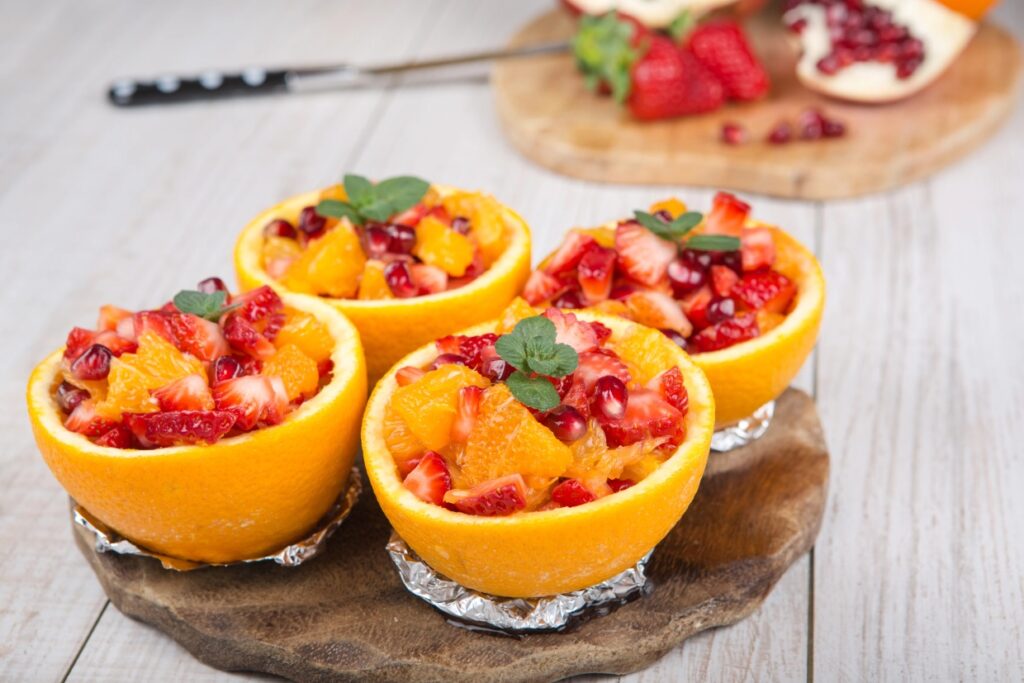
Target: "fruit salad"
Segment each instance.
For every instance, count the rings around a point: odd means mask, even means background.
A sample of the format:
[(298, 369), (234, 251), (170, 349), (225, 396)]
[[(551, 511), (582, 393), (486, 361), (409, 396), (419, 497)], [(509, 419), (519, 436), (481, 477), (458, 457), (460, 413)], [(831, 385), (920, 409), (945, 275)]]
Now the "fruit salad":
[(59, 375), (52, 394), (63, 415), (64, 426), (102, 446), (145, 449), (200, 443), (211, 444), (227, 437), (278, 424), (331, 380), (334, 341), (327, 327), (310, 314), (287, 307), (271, 288), (266, 286), (232, 297), (221, 279), (213, 277), (200, 282), (197, 289), (182, 291), (160, 309), (134, 312), (109, 305), (101, 307), (96, 329), (73, 328), (68, 336)]
[(375, 300), (423, 296), (458, 289), (478, 278), (501, 254), (508, 240), (500, 206), (491, 195), (460, 191), (442, 194), (420, 178), (396, 177), (375, 184), (365, 178), (346, 174), (344, 183), (321, 191), (318, 203), (303, 207), (296, 218), (277, 216), (263, 228), (262, 265), (268, 274), (291, 291), (341, 299)]
[(630, 338), (615, 341), (608, 326), (579, 319), (574, 314), (550, 307), (541, 314), (519, 299), (504, 315), (496, 333), (445, 337), (436, 342), (437, 356), (425, 367), (405, 366), (396, 371), (397, 387), (385, 408), (383, 438), (406, 488), (423, 500), (468, 515), (495, 516), (583, 505), (635, 485), (659, 467), (684, 442), (688, 397), (680, 368), (673, 366), (647, 379), (625, 357), (642, 357), (644, 352), (629, 348)]
[(571, 230), (559, 248), (532, 273), (522, 296), (532, 305), (552, 305), (561, 309), (593, 307), (661, 330), (683, 349), (694, 354), (721, 350), (762, 335), (782, 323), (798, 296), (796, 283), (775, 269), (776, 252), (772, 230), (748, 220), (751, 207), (731, 194), (717, 193), (707, 217), (689, 210), (675, 198), (652, 205), (650, 212), (636, 211), (633, 219), (620, 220), (614, 227)]

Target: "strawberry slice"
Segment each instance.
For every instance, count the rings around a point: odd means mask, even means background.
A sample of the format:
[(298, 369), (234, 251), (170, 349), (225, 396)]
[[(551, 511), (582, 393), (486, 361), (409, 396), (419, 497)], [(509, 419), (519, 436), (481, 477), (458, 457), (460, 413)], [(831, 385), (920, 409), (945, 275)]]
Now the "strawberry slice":
[(689, 50), (679, 48), (667, 35), (651, 34), (646, 54), (633, 65), (630, 75), (632, 86), (626, 103), (632, 115), (639, 120), (655, 120), (706, 112), (719, 108), (724, 102), (725, 96), (722, 84), (701, 63)]
[(707, 310), (714, 298), (711, 288), (706, 284), (690, 294), (680, 301), (680, 305), (685, 314), (694, 327), (699, 330), (705, 328), (710, 324), (707, 317)]
[(465, 443), (475, 425), (483, 392), (482, 388), (475, 386), (467, 386), (459, 389), (457, 396), (457, 403), (456, 414), (451, 429), (451, 441)]
[(444, 460), (437, 452), (428, 451), (418, 461), (416, 465), (405, 477), (403, 481), (404, 486), (423, 501), (439, 505), (444, 503), (445, 494), (451, 490), (452, 482), (449, 470)]
[(231, 347), (260, 360), (267, 360), (275, 354), (276, 350), (272, 343), (255, 328), (253, 324), (240, 315), (233, 314), (228, 316), (223, 327), (224, 336)]
[(613, 492), (619, 492), (635, 485), (634, 481), (627, 479), (610, 479), (606, 482)]
[(230, 412), (238, 418), (234, 426), (243, 431), (248, 431), (259, 425), (272, 425), (281, 422), (283, 418), (283, 407), (280, 402), (280, 392), (276, 390), (270, 378), (258, 375), (247, 375), (223, 382), (213, 387), (212, 393), (217, 410)]
[(151, 391), (151, 394), (157, 401), (162, 411), (199, 410), (208, 411), (214, 409), (214, 400), (205, 377), (199, 374), (193, 374), (178, 379), (160, 388)]
[(411, 227), (416, 227), (425, 215), (427, 215), (428, 209), (424, 203), (418, 203), (408, 209), (392, 217), (390, 223)]
[(439, 339), (434, 343), (442, 354), (453, 354), (461, 356), (466, 359), (468, 367), (480, 371), (487, 350), (493, 347), (498, 338), (498, 334), (490, 333), (474, 336), (450, 335)]
[(98, 437), (113, 427), (116, 423), (96, 415), (94, 402), (90, 400), (85, 400), (78, 404), (65, 421), (64, 426), (70, 430), (84, 435), (88, 437)]
[(693, 30), (688, 39), (687, 46), (696, 59), (712, 73), (723, 86), (727, 97), (734, 100), (747, 101), (758, 99), (767, 93), (770, 83), (766, 71), (752, 50), (742, 29), (737, 22), (726, 20), (715, 20), (702, 23)]
[(254, 323), (262, 320), (283, 309), (283, 302), (278, 294), (268, 285), (264, 285), (251, 291), (231, 297), (230, 301), (231, 305), (240, 304), (236, 313), (248, 321)]
[(684, 417), (688, 411), (688, 395), (681, 372), (678, 367), (673, 367), (656, 376), (649, 381), (645, 388), (656, 391), (671, 405), (677, 409)]
[(574, 374), (574, 383), (581, 383), (589, 397), (598, 379), (604, 376), (612, 376), (620, 379), (623, 383), (628, 385), (631, 380), (631, 376), (625, 363), (613, 352), (603, 349), (596, 349), (579, 355), (579, 364)]
[(701, 331), (689, 340), (698, 352), (708, 352), (724, 349), (740, 342), (754, 338), (760, 335), (755, 312), (742, 312), (731, 318), (727, 319)]
[(692, 333), (693, 326), (677, 301), (667, 294), (651, 290), (639, 290), (626, 300), (626, 304), (633, 318), (641, 324), (658, 329), (676, 331), (685, 337)]
[(751, 309), (781, 314), (785, 312), (796, 293), (796, 286), (791, 280), (780, 273), (770, 270), (763, 270), (745, 274), (733, 289), (733, 296), (746, 306)]
[(213, 322), (192, 314), (175, 313), (169, 316), (169, 324), (178, 343), (179, 350), (190, 353), (203, 361), (212, 361), (229, 352), (229, 345), (219, 326)]
[(535, 306), (549, 301), (569, 289), (569, 285), (539, 269), (531, 273), (523, 289), (522, 296), (528, 303)]
[(595, 244), (584, 253), (578, 264), (578, 280), (581, 290), (588, 305), (593, 305), (605, 300), (610, 296), (616, 259), (616, 251)]
[(585, 420), (590, 418), (590, 406), (588, 395), (587, 388), (583, 380), (574, 375), (570, 376), (573, 380), (562, 398), (562, 404), (574, 408)]
[(96, 335), (94, 339), (94, 343), (102, 345), (109, 349), (114, 356), (119, 356), (125, 353), (133, 353), (137, 350), (138, 346), (136, 342), (120, 337), (115, 331), (107, 330)]
[(668, 265), (677, 255), (676, 245), (659, 237), (637, 222), (628, 221), (618, 224), (615, 235), (615, 247), (618, 254), (618, 261), (620, 269), (633, 280), (648, 286), (655, 286), (665, 278)]
[(468, 489), (456, 489), (448, 491), (444, 496), (444, 502), (454, 506), (456, 510), (468, 514), (482, 516), (505, 516), (524, 508), (526, 504), (526, 486), (521, 474), (514, 474), (487, 481)]
[(101, 446), (117, 448), (131, 448), (133, 444), (133, 433), (125, 424), (118, 424), (111, 428), (95, 439), (94, 444)]
[(558, 484), (552, 489), (551, 498), (559, 507), (575, 507), (596, 500), (596, 496), (590, 491), (577, 479), (567, 479)]
[(548, 308), (543, 315), (554, 323), (556, 331), (556, 343), (569, 345), (579, 353), (583, 353), (598, 348), (597, 334), (589, 323), (579, 320), (574, 314), (565, 312), (556, 308)]
[(236, 415), (228, 411), (183, 410), (179, 411), (148, 413), (130, 413), (125, 415), (126, 424), (143, 444), (161, 447), (201, 443), (213, 444), (229, 432), (236, 423)]
[(123, 320), (131, 317), (133, 312), (111, 305), (101, 306), (97, 325), (97, 331), (111, 331), (116, 329), (118, 324)]
[(609, 447), (626, 446), (643, 440), (667, 437), (677, 440), (683, 429), (683, 414), (655, 391), (644, 389), (631, 391), (625, 413), (621, 419), (612, 421), (605, 421), (601, 424)]
[(597, 338), (597, 342), (600, 347), (612, 336), (612, 330), (602, 323), (595, 321), (593, 321), (588, 323), (593, 330)]
[(773, 236), (768, 228), (751, 228), (742, 231), (741, 240), (741, 252), (742, 268), (744, 272), (749, 272), (773, 267), (776, 257), (776, 253)]
[(119, 336), (136, 342), (145, 332), (152, 332), (172, 343), (176, 343), (173, 332), (169, 324), (169, 314), (164, 311), (143, 311), (135, 313), (131, 318), (124, 319), (117, 324), (116, 331)]
[(713, 290), (719, 297), (729, 297), (733, 287), (739, 280), (739, 276), (732, 268), (722, 265), (713, 265), (711, 268), (711, 281)]
[(441, 292), (446, 290), (448, 286), (448, 275), (445, 271), (438, 267), (426, 264), (414, 264), (410, 266), (410, 272), (413, 284), (419, 288), (420, 294), (432, 294)]
[(63, 357), (68, 361), (72, 362), (78, 358), (88, 348), (93, 344), (96, 336), (96, 332), (79, 327), (73, 327), (67, 337)]
[(599, 246), (597, 242), (591, 235), (575, 230), (568, 232), (562, 243), (547, 261), (543, 268), (544, 272), (552, 276), (557, 275), (577, 267), (583, 257), (591, 248)]
[(704, 233), (709, 234), (719, 234), (740, 237), (747, 218), (751, 210), (751, 206), (729, 193), (719, 192), (714, 196), (711, 210), (704, 220)]

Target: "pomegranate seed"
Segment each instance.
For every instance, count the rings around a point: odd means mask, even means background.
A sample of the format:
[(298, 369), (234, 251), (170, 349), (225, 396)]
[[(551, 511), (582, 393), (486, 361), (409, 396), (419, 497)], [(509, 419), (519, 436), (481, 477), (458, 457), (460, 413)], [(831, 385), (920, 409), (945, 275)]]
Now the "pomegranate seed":
[(584, 436), (587, 430), (587, 425), (586, 421), (577, 409), (568, 405), (562, 405), (549, 412), (543, 422), (562, 443), (571, 443)]
[(393, 261), (386, 266), (384, 271), (385, 279), (393, 294), (400, 298), (408, 298), (418, 295), (418, 287), (413, 283), (409, 269), (405, 262), (401, 261)]
[(668, 223), (672, 222), (673, 218), (672, 214), (666, 210), (662, 209), (655, 212), (653, 215), (663, 221)]
[(461, 234), (466, 235), (469, 233), (471, 225), (469, 219), (462, 216), (457, 216), (452, 219), (451, 226), (452, 229)]
[(390, 224), (385, 226), (385, 230), (391, 238), (390, 252), (398, 254), (407, 254), (411, 253), (416, 243), (416, 233), (414, 229), (408, 226), (397, 224)]
[(835, 53), (830, 53), (819, 60), (816, 64), (818, 70), (827, 75), (834, 75), (840, 70), (841, 65), (837, 56)]
[(791, 125), (788, 122), (780, 121), (771, 129), (767, 139), (769, 143), (778, 145), (790, 142), (793, 134)]
[(610, 375), (606, 375), (599, 378), (594, 387), (594, 397), (592, 403), (594, 413), (610, 420), (619, 420), (625, 413), (628, 401), (628, 392), (625, 384), (617, 377)]
[(243, 373), (243, 368), (240, 362), (232, 356), (221, 356), (215, 360), (212, 369), (213, 380), (212, 384), (215, 385), (242, 375)]
[(703, 270), (707, 270), (712, 264), (712, 254), (706, 251), (687, 249), (682, 250), (682, 258), (688, 263), (699, 267)]
[(618, 492), (629, 488), (635, 485), (634, 481), (627, 479), (610, 479), (606, 482), (613, 492)]
[(371, 259), (381, 259), (391, 250), (392, 242), (392, 238), (384, 228), (378, 225), (371, 225), (366, 227), (361, 231), (360, 240), (362, 248), (366, 256)]
[(297, 227), (307, 238), (317, 237), (323, 232), (326, 227), (326, 218), (317, 213), (315, 206), (307, 206), (301, 210)]
[[(865, 5), (861, 0), (803, 0), (825, 6), (826, 26), (831, 44), (832, 51), (817, 62), (817, 69), (827, 75), (833, 75), (843, 68), (857, 62), (893, 63), (899, 79), (910, 78), (925, 59), (925, 49), (923, 42), (911, 34), (907, 27), (894, 23), (891, 12), (878, 7)], [(802, 2), (790, 3), (793, 8)], [(799, 20), (790, 25), (791, 29)]]
[(90, 397), (89, 392), (75, 386), (64, 380), (58, 387), (56, 391), (56, 400), (62, 411), (69, 414), (84, 400)]
[(707, 280), (706, 271), (693, 263), (678, 259), (671, 262), (667, 269), (667, 276), (675, 297), (681, 298), (705, 284)]
[(296, 228), (288, 221), (281, 219), (274, 219), (267, 224), (263, 230), (264, 237), (282, 237), (295, 239), (297, 236)]
[(660, 331), (678, 346), (685, 351), (688, 350), (688, 343), (685, 337), (677, 331), (669, 329), (662, 329)]
[(730, 268), (739, 274), (742, 274), (742, 253), (737, 249), (736, 251), (712, 252), (712, 263), (718, 265), (723, 265)]
[(801, 137), (806, 140), (813, 140), (820, 139), (823, 135), (824, 119), (820, 111), (816, 109), (807, 109), (800, 114), (799, 123)]
[(729, 145), (740, 145), (744, 144), (748, 141), (749, 137), (745, 128), (738, 124), (730, 122), (723, 123), (721, 131), (721, 141)]
[(451, 364), (463, 365), (468, 367), (468, 360), (462, 355), (451, 353), (442, 353), (432, 363), (430, 367), (431, 370), (435, 370), (444, 365)]
[(713, 325), (733, 317), (736, 312), (735, 301), (731, 298), (717, 298), (708, 305), (706, 316), (709, 323)]
[(113, 356), (108, 348), (99, 344), (93, 344), (71, 364), (71, 372), (77, 379), (86, 380), (97, 380), (106, 378), (110, 370), (110, 363)]
[(198, 291), (210, 294), (220, 291), (223, 292), (228, 293), (228, 288), (222, 279), (218, 277), (209, 277), (199, 282), (197, 286)]
[(788, 28), (793, 32), (799, 34), (805, 29), (807, 24), (807, 20), (803, 18), (800, 18), (788, 24)]
[(558, 297), (553, 303), (555, 307), (563, 309), (578, 309), (583, 308), (583, 303), (578, 292), (570, 290)]
[(825, 138), (834, 138), (843, 137), (846, 132), (845, 126), (842, 122), (830, 119), (825, 119), (823, 126), (823, 133)]
[(499, 357), (494, 357), (483, 360), (481, 367), (481, 374), (488, 378), (493, 382), (504, 381), (516, 370), (503, 359)]

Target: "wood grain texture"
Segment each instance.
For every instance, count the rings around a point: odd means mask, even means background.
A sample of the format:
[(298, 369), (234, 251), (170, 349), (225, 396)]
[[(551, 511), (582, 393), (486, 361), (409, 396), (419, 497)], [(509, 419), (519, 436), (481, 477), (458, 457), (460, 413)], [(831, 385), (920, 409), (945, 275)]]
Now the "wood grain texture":
[(264, 671), (300, 681), (464, 681), (476, 683), (555, 680), (570, 675), (594, 672), (628, 673), (648, 665), (693, 633), (737, 621), (754, 611), (792, 562), (811, 547), (819, 527), (827, 493), (828, 455), (812, 399), (791, 389), (779, 399), (776, 417), (767, 435), (752, 446), (712, 457), (697, 495), (684, 518), (657, 548), (647, 568), (653, 592), (604, 617), (594, 619), (567, 633), (502, 638), (447, 626), (442, 616), (406, 592), (383, 548), (391, 529), (373, 498), (364, 499), (332, 539), (323, 557), (293, 570), (266, 564), (179, 573), (163, 569), (154, 559), (96, 553), (90, 532), (78, 529), (75, 538), (113, 603), (126, 614), (157, 626), (202, 660), (219, 668)]
[[(507, 138), (527, 157), (555, 171), (586, 180), (636, 184), (669, 183), (717, 187), (806, 199), (851, 197), (892, 188), (928, 176), (977, 147), (1001, 125), (1016, 100), (1021, 68), (1020, 48), (1012, 36), (994, 24), (984, 24), (972, 43), (936, 83), (912, 98), (887, 106), (862, 106), (826, 100), (803, 87), (792, 72), (796, 54), (776, 13), (765, 11), (752, 18), (748, 29), (772, 78), (772, 90), (766, 100), (742, 106), (728, 106), (707, 115), (655, 122), (637, 122), (611, 99), (588, 93), (569, 54), (503, 62), (496, 67), (493, 80), (498, 112)], [(762, 140), (773, 125), (782, 118), (792, 120), (807, 106), (821, 106), (848, 126), (850, 132), (844, 139), (772, 147)], [(574, 20), (556, 8), (531, 21), (511, 41), (516, 45), (566, 40), (573, 33)], [(726, 121), (741, 121), (756, 141), (739, 147), (720, 143), (720, 129)]]

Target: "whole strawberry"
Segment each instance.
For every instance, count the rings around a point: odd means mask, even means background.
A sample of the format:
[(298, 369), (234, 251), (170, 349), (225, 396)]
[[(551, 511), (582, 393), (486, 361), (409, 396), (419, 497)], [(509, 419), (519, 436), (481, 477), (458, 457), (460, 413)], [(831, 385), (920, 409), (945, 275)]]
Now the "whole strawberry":
[(732, 21), (720, 20), (698, 25), (690, 34), (686, 42), (687, 47), (701, 64), (705, 66), (723, 85), (726, 96), (730, 99), (744, 101), (758, 99), (768, 91), (770, 83), (766, 71), (752, 50), (740, 25)]

